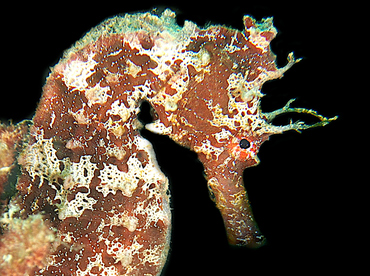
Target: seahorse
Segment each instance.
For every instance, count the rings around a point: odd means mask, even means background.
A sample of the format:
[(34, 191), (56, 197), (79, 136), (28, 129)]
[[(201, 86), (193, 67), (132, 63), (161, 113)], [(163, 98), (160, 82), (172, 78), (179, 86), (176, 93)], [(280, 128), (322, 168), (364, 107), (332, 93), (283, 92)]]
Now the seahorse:
[[(291, 130), (298, 131), (313, 127), (323, 126), (336, 119), (322, 116), (312, 110), (291, 107), (292, 99), (281, 109), (267, 113), (261, 111), (262, 86), (266, 81), (279, 78), (298, 61), (290, 54), (285, 67), (277, 68), (274, 55), (270, 49), (270, 43), (277, 32), (270, 17), (258, 22), (250, 16), (243, 17), (245, 29), (241, 31), (221, 26), (201, 28), (186, 20), (182, 28), (176, 24), (175, 13), (167, 8), (160, 16), (152, 12), (129, 14), (108, 19), (90, 31), (68, 51), (52, 70), (43, 89), (42, 97), (29, 128), (28, 141), (17, 158), (20, 169), (17, 185), (18, 194), (11, 203), (18, 206), (19, 217), (26, 218), (39, 213), (55, 232), (54, 246), (44, 262), (33, 268), (32, 275), (159, 275), (165, 263), (169, 248), (171, 228), (170, 196), (168, 180), (157, 163), (152, 145), (139, 134), (144, 127), (152, 132), (168, 136), (179, 144), (196, 152), (203, 165), (210, 196), (222, 214), (229, 244), (259, 248), (265, 240), (254, 219), (243, 182), (243, 169), (259, 164), (257, 154), (260, 147), (271, 135)], [(306, 113), (317, 117), (319, 122), (310, 126), (301, 121), (282, 126), (273, 125), (272, 120), (278, 115), (289, 112)], [(144, 125), (137, 118), (143, 101), (149, 102), (153, 110), (154, 122)]]

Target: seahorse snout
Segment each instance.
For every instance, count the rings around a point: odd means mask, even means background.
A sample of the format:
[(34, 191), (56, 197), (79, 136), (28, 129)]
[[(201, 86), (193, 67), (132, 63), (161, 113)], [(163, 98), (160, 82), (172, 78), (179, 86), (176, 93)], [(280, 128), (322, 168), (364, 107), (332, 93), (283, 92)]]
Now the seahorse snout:
[(260, 231), (254, 218), (248, 198), (243, 182), (242, 169), (233, 172), (229, 166), (226, 170), (220, 166), (211, 170), (206, 170), (208, 180), (207, 184), (212, 198), (220, 212), (222, 216), (227, 234), (228, 240), (230, 244), (250, 247), (251, 248), (257, 248), (261, 246), (265, 243), (265, 238)]

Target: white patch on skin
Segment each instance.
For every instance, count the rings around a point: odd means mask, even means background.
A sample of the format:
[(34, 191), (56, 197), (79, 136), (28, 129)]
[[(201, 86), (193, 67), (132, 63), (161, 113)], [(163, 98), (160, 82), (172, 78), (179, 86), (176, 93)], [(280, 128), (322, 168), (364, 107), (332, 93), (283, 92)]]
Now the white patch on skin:
[[(76, 89), (82, 91), (83, 91), (88, 87), (87, 78), (91, 76), (95, 71), (94, 67), (97, 63), (93, 58), (95, 54), (88, 55), (87, 62), (77, 59), (70, 61), (64, 65), (64, 70), (62, 69), (63, 80), (67, 87), (72, 90)], [(54, 69), (59, 72), (61, 68), (58, 66)]]
[(116, 190), (120, 190), (124, 196), (131, 197), (137, 186), (140, 179), (140, 172), (142, 168), (141, 162), (135, 157), (131, 156), (127, 161), (128, 169), (128, 173), (120, 171), (116, 165), (110, 164), (104, 164), (104, 169), (100, 171), (99, 179), (101, 179), (100, 185), (96, 187), (96, 190), (102, 193), (105, 198), (109, 193), (116, 194)]
[(71, 162), (70, 165), (70, 174), (73, 180), (77, 185), (78, 183), (78, 187), (84, 187), (89, 188), (89, 186), (94, 176), (94, 173), (97, 168), (97, 165), (91, 162), (91, 156), (87, 155), (85, 156), (81, 156), (80, 161), (81, 162), (75, 163)]
[(262, 50), (263, 53), (269, 51), (269, 46), (270, 42), (263, 36), (260, 34), (263, 32), (271, 32), (275, 34), (276, 36), (277, 31), (275, 27), (273, 26), (272, 17), (268, 17), (270, 18), (264, 18), (260, 23), (256, 23), (256, 22), (253, 18), (254, 25), (256, 26), (252, 26), (246, 29), (246, 32), (249, 32), (250, 34), (248, 38), (249, 41), (258, 48)]
[(88, 197), (89, 193), (85, 193), (77, 192), (74, 199), (70, 201), (66, 201), (63, 207), (59, 209), (59, 213), (58, 216), (60, 220), (63, 220), (68, 217), (75, 217), (77, 218), (81, 216), (83, 212), (87, 209), (94, 210), (92, 206), (98, 201), (93, 198)]
[(204, 154), (205, 154), (207, 159), (211, 159), (213, 154), (214, 155), (215, 155), (218, 160), (219, 155), (223, 152), (223, 151), (222, 147), (221, 149), (213, 146), (209, 140), (205, 140), (207, 141), (203, 141), (201, 146), (194, 146), (194, 151), (198, 153), (200, 152)]
[(72, 149), (81, 148), (83, 147), (82, 143), (80, 141), (73, 138), (69, 140), (68, 141), (66, 145), (67, 150), (68, 149)]
[(130, 232), (134, 232), (136, 229), (138, 225), (138, 218), (134, 216), (130, 216), (126, 213), (128, 212), (123, 212), (116, 214), (115, 212), (110, 218), (110, 223), (111, 225), (122, 226), (126, 227)]
[(127, 108), (123, 102), (122, 102), (118, 99), (111, 104), (111, 108), (105, 113), (108, 115), (117, 115), (121, 117), (122, 121), (122, 122), (126, 122), (127, 120), (130, 116), (130, 109)]
[[(219, 144), (220, 143), (221, 143), (229, 140), (232, 135), (230, 131), (223, 129), (219, 132), (214, 134), (213, 135)], [(225, 141), (220, 141), (223, 140)]]
[(53, 146), (52, 138), (48, 139), (44, 139), (42, 134), (36, 136), (36, 143), (32, 144), (27, 147), (22, 154), (23, 158), (20, 159), (21, 164), (29, 174), (32, 178), (34, 182), (37, 175), (40, 179), (40, 184), (42, 184), (44, 179), (50, 181), (57, 176), (62, 174), (60, 167), (59, 162), (63, 162), (58, 159), (56, 155), (56, 151)]
[(126, 154), (126, 152), (123, 147), (119, 147), (115, 146), (113, 147), (107, 146), (109, 147), (105, 147), (107, 155), (110, 156), (117, 158), (119, 160), (123, 160)]
[[(259, 89), (267, 78), (264, 77), (263, 71), (261, 73), (258, 78), (251, 82), (247, 82), (246, 80), (248, 76), (248, 70), (243, 77), (242, 73), (232, 73), (227, 80), (229, 85), (228, 85), (227, 89), (229, 97), (229, 111), (233, 109), (231, 102), (234, 104), (232, 101), (239, 93), (241, 97), (244, 102), (249, 102), (262, 97), (263, 95)], [(264, 70), (263, 68), (260, 70)]]
[(87, 124), (91, 123), (91, 120), (86, 116), (86, 112), (85, 112), (84, 108), (86, 105), (87, 104), (83, 103), (83, 107), (75, 112), (73, 112), (70, 110), (68, 111), (74, 118), (78, 124)]
[[(149, 204), (145, 202), (139, 202), (136, 210), (135, 211), (135, 215), (140, 214), (147, 215), (146, 222), (146, 227), (150, 227), (151, 222), (156, 222), (160, 220), (166, 225), (170, 225), (171, 212), (169, 208), (169, 197), (166, 193), (168, 189), (168, 180), (162, 172), (159, 167), (155, 158), (154, 151), (150, 142), (140, 136), (136, 136), (134, 142), (138, 149), (146, 151), (148, 155), (148, 159), (149, 163), (145, 166), (145, 170), (142, 171), (142, 178), (145, 183), (142, 187), (142, 191), (148, 194), (147, 199), (156, 198), (156, 200), (150, 200)], [(159, 208), (157, 201), (161, 200), (163, 209)], [(157, 186), (153, 189), (148, 188), (153, 184)]]
[(165, 126), (159, 119), (151, 123), (145, 125), (145, 128), (150, 131), (154, 133), (164, 135), (168, 135), (172, 133), (172, 126), (166, 127)]
[(136, 136), (134, 142), (138, 149), (139, 150), (144, 150), (148, 155), (148, 163), (144, 168), (141, 162), (137, 159), (135, 155), (130, 156), (127, 162), (128, 172), (121, 172), (116, 165), (110, 164), (104, 164), (104, 169), (100, 171), (99, 177), (101, 180), (101, 184), (96, 188), (105, 197), (110, 193), (116, 194), (117, 189), (118, 190), (122, 191), (123, 195), (131, 197), (141, 179), (146, 183), (156, 183), (158, 182), (163, 183), (163, 191), (167, 191), (167, 179), (160, 170), (155, 158), (151, 144), (146, 139)]
[[(223, 114), (222, 109), (218, 104), (215, 106), (208, 104), (207, 105), (212, 114), (214, 118), (210, 123), (215, 126), (220, 127), (226, 126), (230, 128), (234, 130), (236, 122), (240, 124), (240, 127), (246, 131), (252, 131), (257, 134), (262, 134), (266, 132), (266, 129), (272, 127), (262, 118), (261, 118), (259, 112), (255, 115), (248, 115), (246, 110), (250, 109), (247, 104), (248, 103), (243, 102), (239, 102), (234, 106), (239, 111), (231, 118), (227, 115)], [(241, 114), (244, 110), (244, 116)]]
[(132, 60), (127, 59), (126, 62), (127, 62), (127, 66), (124, 71), (125, 74), (128, 74), (134, 77), (135, 79), (137, 75), (141, 70), (142, 72), (142, 68), (139, 66), (138, 66), (131, 61)]
[[(125, 267), (128, 270), (126, 275), (131, 274), (129, 273), (135, 269), (135, 268), (129, 265), (133, 262), (132, 261), (134, 256), (140, 253), (140, 249), (144, 246), (142, 244), (138, 243), (136, 236), (135, 236), (131, 245), (128, 246), (121, 243), (116, 239), (115, 239), (111, 241), (107, 239), (106, 238), (105, 243), (107, 247), (107, 253), (112, 256), (113, 256), (116, 261), (116, 263), (121, 262), (121, 265)], [(112, 275), (113, 274), (108, 274), (108, 275)]]
[(141, 85), (133, 86), (133, 91), (130, 93), (128, 93), (127, 100), (127, 102), (129, 106), (129, 111), (133, 110), (137, 113), (139, 112), (138, 103), (141, 100), (147, 98), (147, 96), (152, 94), (156, 92), (151, 88), (151, 83), (147, 79), (143, 85)]
[(241, 48), (234, 45), (233, 44), (237, 39), (238, 31), (235, 31), (235, 35), (231, 38), (231, 40), (230, 44), (227, 44), (224, 48), (224, 50), (230, 52), (228, 53), (233, 53), (233, 52), (241, 50), (239, 49)]
[(54, 110), (51, 115), (51, 121), (49, 125), (49, 126), (51, 129), (53, 125), (56, 117)]
[(147, 140), (139, 136), (135, 136), (134, 141), (135, 145), (137, 146), (138, 150), (142, 150), (146, 152), (148, 156), (148, 164), (146, 165), (144, 170), (142, 170), (141, 174), (140, 174), (145, 183), (161, 183), (163, 190), (163, 191), (167, 191), (168, 185), (168, 181), (166, 177), (160, 169), (155, 157), (155, 154), (152, 146), (150, 142)]
[(100, 87), (100, 85), (99, 84), (95, 84), (97, 85), (91, 88), (86, 88), (85, 91), (85, 95), (88, 100), (88, 106), (90, 107), (94, 104), (103, 104), (107, 102), (108, 97), (111, 97), (106, 93), (111, 90), (110, 89), (107, 85), (107, 87)]
[(253, 27), (246, 30), (250, 32), (250, 36), (248, 37), (248, 41), (249, 41), (258, 48), (262, 50), (262, 54), (263, 53), (267, 52), (269, 44), (269, 40), (268, 42), (265, 37), (261, 36), (259, 32), (257, 32), (255, 28), (253, 28)]
[(113, 121), (110, 117), (104, 124), (104, 128), (109, 131), (113, 133), (117, 138), (120, 138), (126, 132), (125, 125), (121, 122), (123, 121)]
[(119, 100), (117, 100), (112, 103), (111, 107), (106, 113), (108, 116), (113, 115), (117, 115), (121, 117), (121, 120), (117, 121), (113, 121), (110, 117), (104, 124), (104, 128), (108, 130), (114, 134), (117, 138), (120, 138), (126, 132), (125, 125), (125, 124), (134, 112), (138, 112), (138, 108), (137, 105), (129, 108), (126, 108), (125, 104)]
[(58, 236), (61, 236), (61, 241), (67, 243), (75, 242), (74, 241), (74, 235), (73, 237), (74, 233), (72, 232), (63, 233), (65, 232), (62, 233), (60, 232), (59, 231)]

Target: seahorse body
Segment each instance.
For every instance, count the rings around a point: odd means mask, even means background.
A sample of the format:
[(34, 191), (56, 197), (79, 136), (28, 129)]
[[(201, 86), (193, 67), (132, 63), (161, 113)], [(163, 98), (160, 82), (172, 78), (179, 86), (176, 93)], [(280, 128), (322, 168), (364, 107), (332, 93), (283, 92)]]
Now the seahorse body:
[(136, 119), (142, 101), (149, 101), (155, 112), (155, 121), (145, 127), (151, 131), (165, 135), (196, 152), (203, 163), (211, 196), (222, 214), (230, 243), (255, 247), (262, 244), (264, 240), (254, 220), (243, 183), (242, 174), (245, 168), (258, 164), (257, 152), (260, 146), (270, 135), (293, 129), (297, 130), (312, 127), (299, 123), (283, 126), (274, 126), (270, 122), (275, 116), (285, 112), (307, 112), (320, 118), (318, 125), (324, 125), (331, 120), (318, 115), (313, 111), (286, 107), (271, 113), (262, 113), (260, 108), (261, 86), (268, 80), (279, 78), (296, 62), (291, 54), (286, 67), (278, 68), (268, 45), (276, 33), (270, 17), (258, 23), (248, 15), (244, 17), (245, 31), (239, 31), (220, 26), (211, 26), (203, 30), (187, 20), (182, 28), (176, 25), (174, 12), (166, 9), (160, 17), (150, 13), (139, 13), (109, 19), (93, 29), (70, 49), (52, 71), (43, 90), (43, 95), (30, 128), (29, 142), (18, 159), (22, 171), (17, 187), (20, 193), (17, 203), (21, 208), (22, 217), (41, 212), (56, 230), (60, 244), (51, 254), (44, 266), (35, 268), (34, 275), (159, 275), (165, 262), (170, 240), (171, 220), (167, 179), (158, 166), (150, 143), (140, 136), (141, 123)]

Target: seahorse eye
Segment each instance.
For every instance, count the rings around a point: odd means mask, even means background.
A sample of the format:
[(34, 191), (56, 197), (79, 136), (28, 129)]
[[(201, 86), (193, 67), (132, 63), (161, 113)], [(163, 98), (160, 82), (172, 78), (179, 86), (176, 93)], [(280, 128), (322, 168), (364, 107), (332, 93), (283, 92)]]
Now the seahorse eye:
[(240, 148), (245, 149), (249, 148), (250, 146), (250, 142), (246, 139), (241, 139), (239, 143)]

